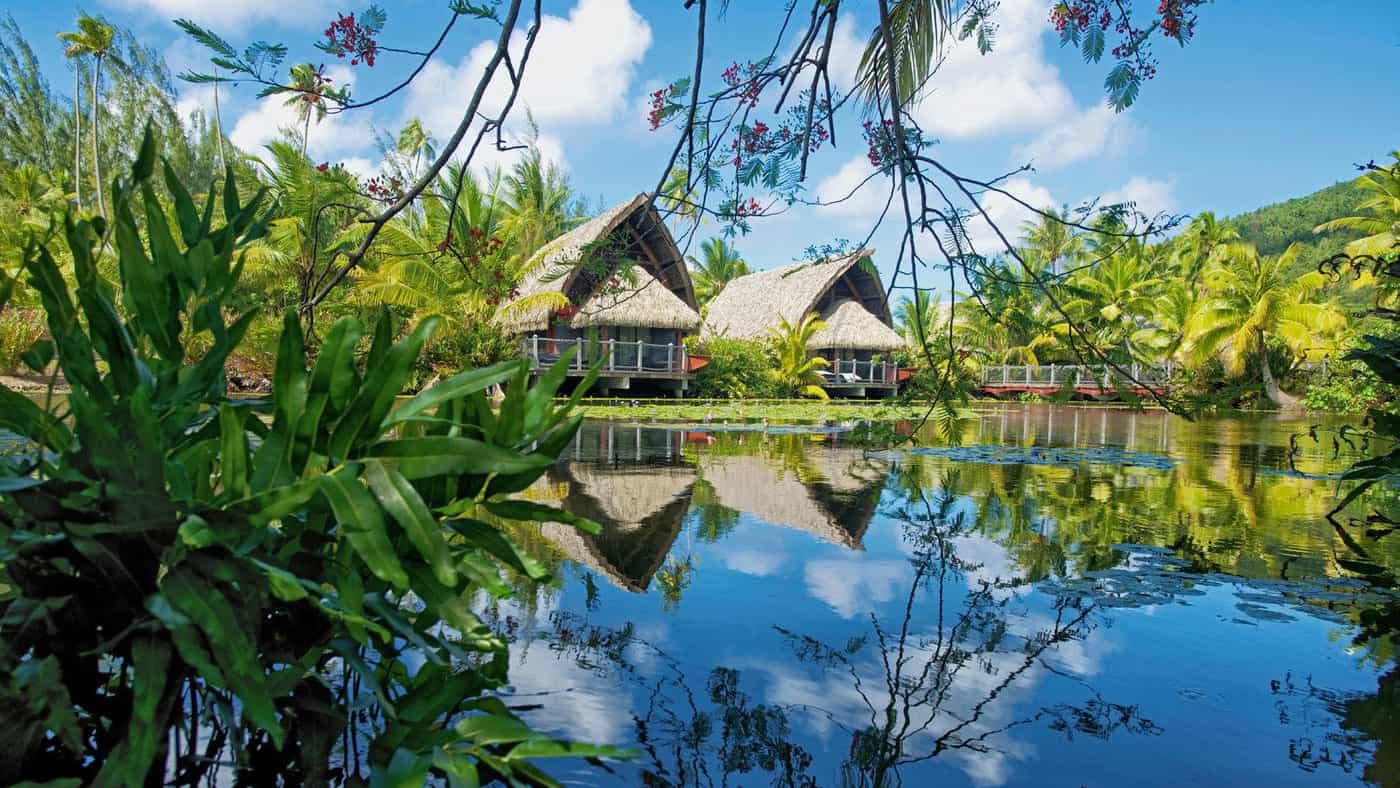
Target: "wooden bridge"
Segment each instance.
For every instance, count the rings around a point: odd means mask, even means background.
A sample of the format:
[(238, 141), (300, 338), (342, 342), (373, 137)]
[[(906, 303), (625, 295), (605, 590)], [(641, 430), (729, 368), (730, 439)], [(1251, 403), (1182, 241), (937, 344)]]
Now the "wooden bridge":
[(1105, 398), (1124, 392), (1130, 392), (1138, 396), (1160, 395), (1165, 393), (1174, 372), (1179, 368), (1169, 363), (1157, 365), (1121, 365), (1124, 374), (1109, 365), (1004, 365), (983, 367), (980, 388), (981, 393), (993, 396), (1013, 395), (1027, 392), (1048, 395), (1063, 391), (1094, 398)]

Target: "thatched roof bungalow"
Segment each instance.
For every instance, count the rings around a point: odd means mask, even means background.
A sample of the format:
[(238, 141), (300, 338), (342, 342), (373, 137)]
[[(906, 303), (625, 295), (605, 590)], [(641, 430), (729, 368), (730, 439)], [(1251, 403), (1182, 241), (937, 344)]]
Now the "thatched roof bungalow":
[(600, 523), (603, 532), (590, 536), (567, 524), (543, 523), (540, 531), (569, 559), (596, 572), (617, 587), (635, 593), (645, 592), (680, 532), (689, 506), (689, 495), (698, 477), (694, 468), (684, 466), (618, 467), (580, 463), (573, 463), (551, 470), (544, 484), (564, 487), (562, 508)]
[[(683, 335), (697, 331), (701, 321), (692, 283), (682, 255), (646, 193), (612, 207), (541, 248), (532, 259), (518, 296), (502, 307), (495, 321), (503, 331), (522, 336), (526, 351), (539, 366), (546, 365), (571, 344), (597, 336), (613, 359), (608, 370), (643, 377), (683, 378), (688, 371), (681, 345)], [(622, 277), (617, 285), (611, 282), (624, 261), (631, 261), (635, 282)]]
[(892, 386), (896, 380), (893, 368), (874, 357), (904, 348), (904, 339), (892, 329), (893, 321), (882, 283), (871, 262), (872, 250), (863, 249), (823, 260), (803, 262), (747, 275), (731, 281), (710, 303), (701, 331), (702, 340), (718, 337), (758, 340), (766, 338), (785, 319), (792, 325), (814, 312), (827, 324), (809, 341), (809, 348), (832, 363), (829, 380), (833, 385)]
[(804, 455), (809, 462), (806, 473), (756, 455), (701, 455), (700, 475), (713, 489), (719, 504), (751, 515), (770, 524), (802, 530), (829, 542), (853, 549), (863, 549), (863, 538), (876, 509), (889, 466), (881, 460), (867, 457), (855, 450), (812, 446)]

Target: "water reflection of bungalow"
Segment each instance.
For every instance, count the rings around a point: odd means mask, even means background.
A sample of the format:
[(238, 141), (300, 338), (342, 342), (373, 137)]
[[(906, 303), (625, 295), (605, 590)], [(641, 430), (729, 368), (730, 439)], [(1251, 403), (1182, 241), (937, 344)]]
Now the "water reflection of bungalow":
[[(701, 325), (693, 287), (683, 256), (645, 193), (613, 207), (543, 247), (536, 254), (514, 300), (502, 309), (496, 320), (503, 330), (522, 336), (522, 348), (536, 370), (547, 366), (572, 345), (580, 348), (569, 375), (581, 376), (587, 372), (589, 341), (596, 337), (607, 356), (604, 374), (595, 388), (604, 391), (631, 389), (634, 381), (677, 394), (685, 389), (691, 365), (681, 340)], [(623, 260), (636, 263), (630, 269), (636, 281), (612, 281)]]
[(863, 537), (876, 510), (889, 466), (883, 460), (867, 457), (857, 450), (812, 446), (806, 448), (798, 469), (777, 463), (772, 459), (754, 455), (706, 455), (700, 459), (700, 474), (713, 488), (719, 503), (725, 507), (748, 513), (768, 523), (803, 530), (830, 542), (854, 549), (863, 549)]
[(889, 354), (905, 346), (902, 337), (892, 329), (892, 318), (881, 282), (870, 261), (872, 250), (860, 250), (819, 262), (804, 262), (755, 273), (733, 280), (710, 302), (701, 332), (703, 338), (763, 339), (785, 319), (794, 325), (809, 313), (815, 313), (827, 324), (809, 341), (808, 349), (830, 361), (824, 386), (829, 392), (851, 396), (892, 394), (900, 377), (898, 367), (887, 359)]
[(659, 569), (682, 528), (697, 475), (694, 468), (683, 466), (612, 466), (582, 463), (572, 463), (552, 469), (543, 481), (564, 493), (558, 505), (570, 512), (594, 520), (602, 526), (601, 534), (589, 535), (567, 525), (549, 523), (542, 526), (542, 533), (571, 560), (591, 569), (619, 588), (636, 593), (644, 592)]

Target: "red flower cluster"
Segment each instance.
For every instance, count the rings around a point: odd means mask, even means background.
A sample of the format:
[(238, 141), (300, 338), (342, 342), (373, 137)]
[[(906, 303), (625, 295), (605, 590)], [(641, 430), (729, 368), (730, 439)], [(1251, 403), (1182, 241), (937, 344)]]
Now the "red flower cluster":
[(323, 162), (316, 166), (317, 170), (322, 173), (327, 173), (329, 169), (329, 165), (328, 162)]
[(558, 317), (566, 319), (571, 318), (579, 312), (579, 307), (570, 303), (569, 305), (560, 308), (555, 313)]
[(376, 176), (369, 179), (365, 185), (366, 192), (371, 199), (388, 204), (396, 203), (402, 196), (402, 181), (396, 177), (386, 177)]
[(737, 202), (734, 208), (734, 215), (739, 218), (752, 216), (756, 216), (762, 213), (763, 207), (756, 199), (751, 197), (746, 204), (741, 201)]
[(1194, 36), (1194, 30), (1197, 18), (1192, 9), (1201, 4), (1201, 0), (1161, 0), (1157, 12), (1161, 19), (1161, 27), (1164, 35), (1183, 44)]
[(660, 126), (670, 102), (670, 97), (674, 94), (675, 86), (674, 82), (666, 87), (653, 92), (650, 97), (651, 109), (648, 115), (651, 130), (655, 131)]
[(347, 54), (351, 56), (351, 65), (358, 65), (362, 59), (367, 66), (374, 67), (378, 46), (369, 27), (356, 22), (354, 12), (347, 15), (340, 15), (324, 32), (326, 39), (326, 51), (334, 52), (339, 58), (344, 58)]
[(735, 61), (721, 73), (722, 82), (731, 88), (742, 88), (738, 93), (741, 103), (746, 103), (751, 107), (756, 107), (760, 98), (761, 88), (755, 78), (761, 73), (757, 64), (750, 62), (742, 67)]
[(1081, 31), (1088, 29), (1091, 23), (1106, 31), (1112, 23), (1112, 14), (1105, 4), (1095, 0), (1078, 0), (1072, 4), (1067, 2), (1058, 3), (1051, 11), (1051, 20), (1057, 33), (1072, 26)]
[(894, 134), (894, 121), (886, 120), (878, 126), (873, 121), (867, 120), (863, 125), (863, 136), (867, 143), (867, 158), (871, 165), (877, 169), (882, 168), (893, 161), (896, 157), (897, 151), (897, 140)]

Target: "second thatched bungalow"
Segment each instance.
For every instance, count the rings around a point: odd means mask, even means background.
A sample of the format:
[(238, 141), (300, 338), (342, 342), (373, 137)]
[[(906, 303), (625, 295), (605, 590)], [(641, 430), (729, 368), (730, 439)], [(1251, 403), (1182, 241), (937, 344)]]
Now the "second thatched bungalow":
[(809, 313), (816, 313), (826, 325), (815, 333), (807, 347), (831, 363), (824, 373), (826, 390), (848, 396), (887, 395), (894, 392), (902, 376), (889, 355), (905, 346), (904, 340), (892, 327), (892, 318), (883, 286), (870, 258), (874, 251), (863, 249), (822, 260), (803, 262), (751, 274), (732, 280), (709, 305), (701, 331), (702, 339), (721, 337), (756, 340), (767, 338), (783, 319), (794, 325)]
[[(496, 322), (503, 330), (521, 337), (523, 350), (537, 371), (546, 368), (571, 346), (579, 348), (568, 374), (584, 376), (592, 360), (587, 353), (595, 338), (602, 353), (607, 354), (598, 388), (604, 391), (629, 390), (635, 381), (678, 395), (684, 391), (695, 362), (688, 357), (681, 340), (698, 329), (701, 321), (690, 276), (683, 257), (646, 193), (613, 207), (539, 249), (531, 261), (517, 297), (501, 309)], [(627, 262), (631, 277), (617, 276)]]

